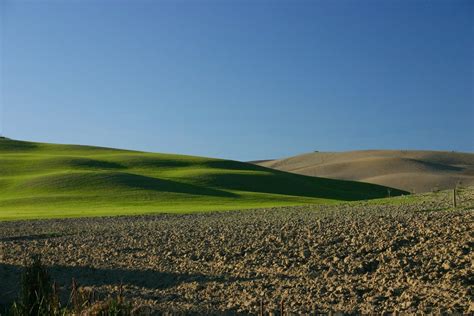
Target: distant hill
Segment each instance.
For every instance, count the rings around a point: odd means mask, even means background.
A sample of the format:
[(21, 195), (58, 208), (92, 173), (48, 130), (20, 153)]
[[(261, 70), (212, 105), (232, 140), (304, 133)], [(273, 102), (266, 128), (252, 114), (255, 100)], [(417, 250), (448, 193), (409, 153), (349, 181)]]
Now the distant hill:
[(359, 181), (393, 187), (407, 191), (426, 192), (438, 189), (448, 189), (453, 188), (457, 185), (474, 185), (474, 153), (468, 153), (437, 151), (375, 150), (366, 150), (364, 151), (336, 152), (314, 152), (283, 159), (264, 161), (256, 164), (275, 169), (310, 176)]
[[(0, 142), (0, 219), (9, 219), (134, 214), (157, 212), (188, 212), (316, 203), (327, 203), (340, 200), (372, 199), (387, 196), (387, 187), (362, 183), (309, 177), (278, 171), (247, 163), (227, 160), (168, 154), (160, 154), (86, 146), (46, 144), (12, 140), (3, 138)], [(392, 195), (402, 194), (402, 191), (392, 190)]]

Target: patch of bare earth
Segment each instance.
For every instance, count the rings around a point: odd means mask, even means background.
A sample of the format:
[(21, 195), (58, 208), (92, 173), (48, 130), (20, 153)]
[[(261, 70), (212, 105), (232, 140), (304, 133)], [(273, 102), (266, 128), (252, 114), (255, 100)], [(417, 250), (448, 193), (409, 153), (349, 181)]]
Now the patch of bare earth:
[(121, 282), (126, 297), (136, 302), (149, 305), (158, 311), (210, 313), (257, 313), (263, 300), (266, 312), (278, 310), (282, 299), (288, 312), (307, 313), (315, 310), (370, 313), (398, 311), (407, 312), (447, 312), (472, 313), (473, 255), (474, 190), (463, 190), (456, 210), (450, 209), (451, 197), (445, 193), (430, 195), (418, 202), (393, 205), (376, 205), (369, 203), (350, 203), (332, 206), (311, 206), (187, 215), (169, 215), (7, 222), (0, 223), (0, 302), (6, 303), (16, 295), (19, 274), (24, 258), (34, 253), (41, 253), (53, 276), (63, 288), (67, 288), (73, 276), (83, 286), (92, 288), (103, 296), (116, 293)]
[(383, 185), (411, 192), (421, 193), (436, 190), (452, 189), (459, 185), (470, 186), (474, 185), (474, 153), (468, 153), (437, 151), (386, 150), (385, 150), (366, 150), (362, 151), (336, 152), (314, 152), (283, 159), (255, 161), (255, 164), (275, 169), (304, 175), (346, 180), (352, 180)]

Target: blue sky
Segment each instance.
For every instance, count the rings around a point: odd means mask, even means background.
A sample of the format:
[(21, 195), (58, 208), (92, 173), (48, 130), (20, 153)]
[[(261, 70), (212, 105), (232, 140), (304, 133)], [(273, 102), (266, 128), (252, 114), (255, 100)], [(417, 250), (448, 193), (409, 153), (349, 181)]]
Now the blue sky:
[(0, 100), (2, 133), (12, 138), (48, 142), (85, 144), (246, 160), (282, 157), (315, 150), (334, 151), (365, 149), (422, 149), (474, 151), (474, 45), (474, 2), (454, 0), (438, 1), (276, 1), (40, 1), (0, 0)]

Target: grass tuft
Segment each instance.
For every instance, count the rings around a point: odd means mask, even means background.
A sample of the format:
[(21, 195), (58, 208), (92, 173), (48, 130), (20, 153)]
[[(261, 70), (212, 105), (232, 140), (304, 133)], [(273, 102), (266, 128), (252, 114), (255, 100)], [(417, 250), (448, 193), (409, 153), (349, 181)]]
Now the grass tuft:
[(46, 267), (42, 264), (40, 256), (34, 255), (22, 273), (21, 282), (21, 289), (18, 300), (14, 302), (7, 311), (6, 315), (13, 316), (72, 316), (79, 315), (102, 316), (125, 316), (140, 315), (140, 306), (135, 308), (132, 304), (126, 301), (120, 291), (116, 297), (110, 297), (104, 300), (100, 300), (96, 301), (94, 293), (79, 287), (73, 278), (72, 282), (69, 302), (63, 306), (61, 304), (59, 290), (56, 283), (52, 283)]

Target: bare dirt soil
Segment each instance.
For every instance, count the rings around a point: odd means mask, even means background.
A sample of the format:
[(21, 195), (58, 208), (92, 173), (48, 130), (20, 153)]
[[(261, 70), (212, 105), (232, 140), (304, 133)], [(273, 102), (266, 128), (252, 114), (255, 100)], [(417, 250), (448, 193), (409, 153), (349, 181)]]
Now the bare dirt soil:
[(417, 312), (473, 313), (473, 255), (474, 189), (461, 191), (456, 210), (451, 209), (451, 196), (445, 192), (427, 195), (415, 202), (410, 198), (396, 198), (401, 202), (391, 205), (379, 205), (371, 202), (349, 203), (331, 206), (311, 206), (181, 215), (169, 215), (4, 222), (0, 223), (0, 303), (7, 303), (15, 297), (21, 268), (25, 257), (39, 252), (54, 278), (63, 289), (68, 289), (73, 276), (81, 286), (88, 287), (103, 296), (116, 293), (122, 282), (125, 297), (139, 304), (147, 304), (157, 311), (200, 313), (257, 313), (263, 300), (265, 311), (277, 311), (282, 299), (288, 312), (303, 313), (332, 310), (346, 313)]
[(313, 152), (283, 159), (256, 161), (252, 163), (271, 168), (304, 175), (346, 180), (353, 180), (388, 186), (411, 192), (421, 193), (454, 188), (461, 183), (466, 186), (474, 185), (474, 153), (468, 153), (440, 151), (390, 150), (365, 150), (363, 151), (333, 152)]

